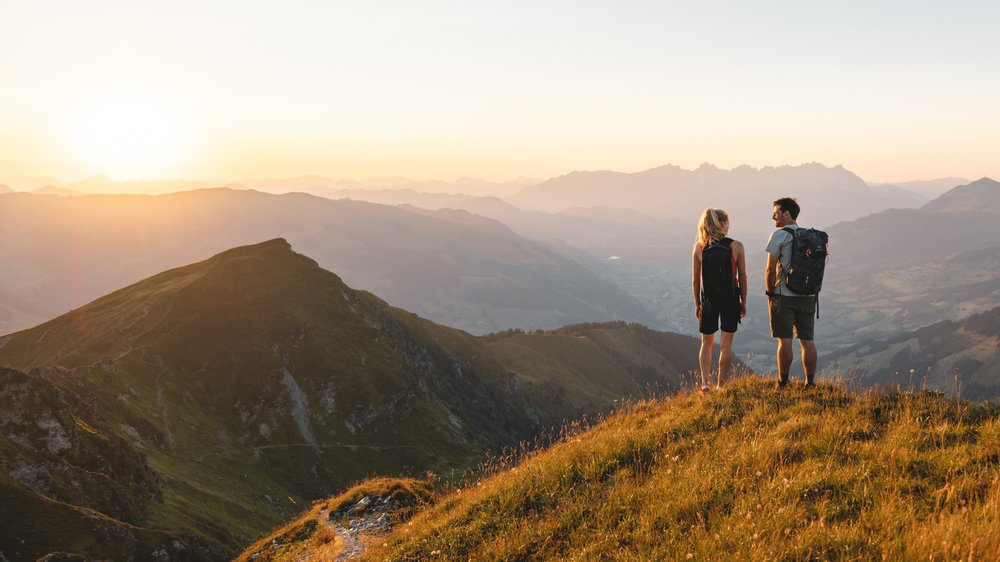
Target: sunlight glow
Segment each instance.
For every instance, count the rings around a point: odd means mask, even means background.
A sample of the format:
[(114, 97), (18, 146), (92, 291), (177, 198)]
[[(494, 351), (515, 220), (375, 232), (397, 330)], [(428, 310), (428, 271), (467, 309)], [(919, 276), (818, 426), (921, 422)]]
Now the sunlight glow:
[(171, 114), (166, 104), (136, 98), (132, 99), (102, 99), (82, 109), (70, 130), (71, 141), (82, 162), (97, 173), (102, 173), (118, 179), (149, 178), (171, 174), (172, 169), (184, 158), (189, 140), (175, 115)]

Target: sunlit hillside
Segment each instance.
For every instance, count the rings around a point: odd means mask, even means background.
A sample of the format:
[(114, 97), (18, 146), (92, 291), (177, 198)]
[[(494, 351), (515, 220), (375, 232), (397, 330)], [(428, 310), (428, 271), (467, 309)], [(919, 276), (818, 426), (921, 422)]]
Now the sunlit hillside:
[[(469, 560), (586, 559), (657, 560), (866, 560), (877, 559), (992, 560), (1000, 554), (1000, 405), (959, 402), (939, 395), (873, 392), (857, 395), (827, 384), (809, 392), (798, 386), (779, 393), (770, 381), (749, 377), (711, 395), (682, 394), (670, 400), (640, 403), (587, 430), (571, 427), (560, 442), (513, 465), (502, 458), (467, 485), (437, 494), (434, 505), (397, 524), (390, 533), (369, 537), (366, 560)], [(268, 538), (278, 544), (295, 542), (282, 533)], [(262, 560), (294, 559), (247, 551)]]

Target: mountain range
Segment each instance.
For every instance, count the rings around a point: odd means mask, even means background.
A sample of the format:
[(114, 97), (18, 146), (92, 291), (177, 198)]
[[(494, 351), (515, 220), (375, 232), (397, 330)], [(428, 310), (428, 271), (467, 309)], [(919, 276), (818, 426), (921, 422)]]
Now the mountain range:
[(313, 498), (322, 497), (366, 475), (462, 471), (481, 461), (484, 452), (512, 446), (568, 419), (609, 411), (622, 399), (678, 389), (695, 366), (697, 340), (624, 323), (577, 325), (549, 332), (510, 331), (477, 338), (392, 307), (370, 293), (350, 289), (341, 279), (278, 239), (224, 252), (205, 261), (157, 274), (31, 329), (0, 338), (0, 496), (19, 506), (18, 514), (4, 510), (0, 551), (12, 559), (35, 559), (55, 551), (75, 552), (89, 558), (214, 560), (229, 556)]
[(654, 315), (612, 282), (599, 278), (583, 266), (517, 234), (500, 223), (462, 211), (448, 210), (433, 212), (353, 201), (335, 201), (305, 194), (271, 195), (249, 190), (213, 189), (156, 196), (122, 195), (58, 197), (11, 193), (0, 196), (0, 237), (19, 242), (0, 246), (0, 259), (10, 272), (0, 279), (0, 291), (16, 299), (4, 307), (17, 310), (0, 319), (0, 332), (22, 328), (55, 316), (121, 286), (165, 269), (205, 258), (224, 249), (282, 235), (330, 269), (338, 271), (349, 285), (374, 291), (390, 302), (433, 320), (479, 334), (507, 328), (550, 328), (570, 323), (621, 319), (655, 325)]
[(968, 179), (959, 177), (945, 177), (928, 180), (919, 180), (900, 182), (896, 182), (868, 183), (874, 187), (893, 187), (901, 189), (921, 195), (929, 199), (935, 198), (954, 187), (959, 185), (963, 185), (972, 182)]
[(680, 220), (694, 228), (701, 213), (707, 207), (723, 208), (730, 213), (733, 232), (747, 238), (767, 232), (772, 201), (783, 196), (795, 196), (805, 203), (802, 219), (819, 228), (889, 208), (917, 207), (927, 201), (926, 197), (894, 187), (871, 187), (853, 173), (840, 166), (830, 167), (814, 163), (805, 165), (756, 168), (744, 165), (727, 171), (706, 163), (693, 171), (670, 165), (635, 173), (601, 172), (575, 172), (527, 187), (507, 200), (526, 209), (557, 211), (572, 207), (616, 207), (637, 210), (655, 217)]
[(244, 179), (237, 182), (241, 186), (271, 193), (303, 192), (326, 197), (337, 198), (345, 191), (391, 191), (402, 190), (422, 193), (451, 194), (475, 196), (504, 197), (513, 194), (526, 186), (536, 184), (541, 180), (526, 178), (520, 178), (504, 182), (496, 182), (475, 178), (465, 177), (452, 181), (435, 180), (421, 181), (400, 177), (376, 177), (360, 180), (332, 179), (320, 176), (302, 176), (297, 178), (281, 179)]
[(908, 331), (946, 319), (955, 320), (996, 307), (1000, 300), (1000, 183), (987, 178), (956, 187), (918, 209), (888, 210), (830, 228), (830, 258), (821, 299), (821, 307), (827, 316), (817, 324), (818, 336), (839, 346), (850, 345), (862, 339), (881, 339), (902, 331)]
[[(258, 179), (248, 178), (228, 183), (233, 189), (252, 189), (277, 194), (301, 192), (327, 197), (330, 192), (355, 189), (367, 190), (408, 189), (424, 192), (463, 194), (473, 194), (479, 196), (505, 196), (542, 180), (519, 178), (504, 182), (498, 182), (466, 177), (451, 181), (434, 180), (422, 181), (399, 177), (375, 177), (362, 180), (332, 179), (315, 175), (307, 175), (293, 178), (279, 179)], [(116, 181), (104, 175), (97, 175), (73, 182), (63, 182), (53, 178), (34, 176), (0, 176), (0, 182), (16, 191), (35, 191), (41, 188), (68, 189), (67, 195), (77, 191), (89, 194), (161, 194), (215, 187), (226, 183), (201, 180), (173, 179)]]

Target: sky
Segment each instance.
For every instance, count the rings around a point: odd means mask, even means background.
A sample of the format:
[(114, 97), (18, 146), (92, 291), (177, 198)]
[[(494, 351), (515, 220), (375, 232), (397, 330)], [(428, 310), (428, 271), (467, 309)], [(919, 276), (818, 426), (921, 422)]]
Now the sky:
[(209, 180), (322, 175), (334, 178), (401, 176), (419, 179), (550, 177), (578, 170), (640, 171), (668, 163), (693, 169), (705, 161), (724, 168), (813, 163), (843, 166), (871, 182), (957, 177), (1000, 177), (1000, 41), (995, 40), (1000, 3), (963, 1), (717, 2), (635, 1), (312, 1), (202, 0), (146, 1), (0, 0), (0, 175), (40, 175), (71, 181), (103, 172), (116, 180), (184, 177)]

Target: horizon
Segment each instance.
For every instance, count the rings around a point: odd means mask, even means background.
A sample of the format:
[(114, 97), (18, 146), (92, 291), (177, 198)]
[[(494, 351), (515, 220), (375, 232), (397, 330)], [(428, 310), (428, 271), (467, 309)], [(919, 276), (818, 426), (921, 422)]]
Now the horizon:
[(851, 2), (833, 7), (789, 5), (774, 1), (747, 7), (733, 1), (707, 7), (634, 1), (612, 9), (586, 4), (514, 5), (381, 2), (356, 6), (302, 4), (287, 6), (237, 2), (129, 4), (103, 0), (83, 5), (54, 0), (9, 7), (0, 47), (16, 55), (0, 61), (8, 85), (0, 95), (0, 170), (4, 175), (83, 179), (102, 173), (118, 181), (181, 178), (289, 178), (312, 175), (334, 178), (404, 177), (416, 181), (470, 177), (502, 182), (512, 178), (550, 178), (576, 170), (643, 171), (669, 163), (691, 170), (708, 161), (723, 169), (817, 162), (840, 165), (875, 184), (953, 177), (1000, 177), (1000, 164), (990, 150), (1000, 142), (1000, 78), (982, 70), (995, 67), (1000, 59), (991, 24), (1000, 14), (1000, 6), (971, 0), (942, 6), (905, 6)]
[[(638, 174), (661, 168), (676, 168), (688, 172), (695, 172), (706, 167), (729, 173), (746, 167), (758, 172), (771, 169), (794, 168), (816, 165), (829, 169), (841, 168), (856, 175), (869, 186), (900, 185), (909, 183), (936, 182), (951, 180), (970, 182), (993, 178), (989, 176), (970, 177), (947, 176), (927, 178), (911, 178), (892, 181), (873, 181), (840, 164), (830, 165), (819, 162), (756, 166), (746, 164), (725, 168), (706, 161), (695, 167), (688, 168), (671, 163), (667, 163), (645, 169), (633, 170), (596, 169), (590, 170), (574, 169), (549, 177), (529, 177), (524, 175), (507, 178), (495, 178), (464, 176), (448, 178), (434, 177), (380, 176), (350, 177), (335, 177), (318, 174), (302, 174), (280, 177), (208, 178), (177, 177), (117, 178), (103, 172), (70, 180), (44, 175), (7, 174), (0, 170), (0, 185), (4, 185), (3, 180), (16, 179), (36, 183), (53, 181), (45, 186), (19, 188), (15, 186), (7, 186), (15, 191), (26, 192), (42, 187), (71, 188), (90, 182), (105, 182), (109, 184), (154, 184), (187, 183), (218, 184), (214, 187), (228, 187), (245, 182), (287, 182), (310, 179), (322, 180), (339, 183), (373, 184), (375, 189), (412, 189), (413, 185), (427, 183), (456, 184), (466, 181), (481, 182), (499, 185), (523, 183), (530, 186), (551, 179), (577, 174), (595, 173)], [(390, 182), (380, 184), (376, 182)]]

